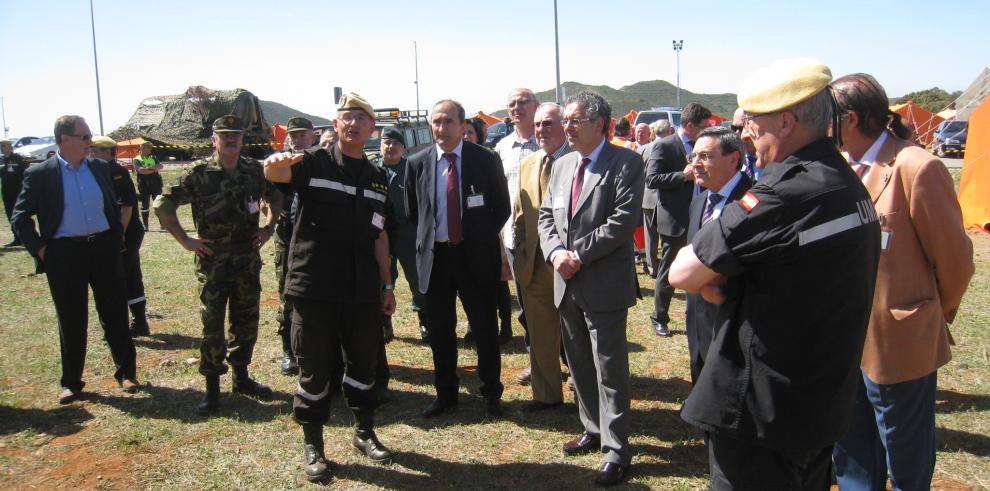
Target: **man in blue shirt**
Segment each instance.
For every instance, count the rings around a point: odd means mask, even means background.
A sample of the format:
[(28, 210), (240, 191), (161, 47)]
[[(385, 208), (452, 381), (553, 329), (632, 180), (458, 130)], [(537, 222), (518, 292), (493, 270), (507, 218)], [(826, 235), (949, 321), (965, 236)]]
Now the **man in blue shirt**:
[[(86, 122), (80, 116), (62, 116), (56, 121), (54, 132), (59, 149), (56, 155), (26, 171), (22, 188), (11, 219), (12, 226), (28, 251), (38, 259), (39, 272), (46, 272), (58, 319), (62, 364), (60, 403), (66, 404), (78, 398), (85, 384), (82, 380), (87, 340), (87, 285), (92, 288), (96, 308), (116, 367), (115, 378), (126, 393), (137, 391), (135, 349), (128, 330), (126, 289), (120, 252), (123, 244), (123, 228), (107, 162), (97, 159), (87, 159), (92, 135)], [(37, 216), (38, 224), (36, 229), (33, 216)]]

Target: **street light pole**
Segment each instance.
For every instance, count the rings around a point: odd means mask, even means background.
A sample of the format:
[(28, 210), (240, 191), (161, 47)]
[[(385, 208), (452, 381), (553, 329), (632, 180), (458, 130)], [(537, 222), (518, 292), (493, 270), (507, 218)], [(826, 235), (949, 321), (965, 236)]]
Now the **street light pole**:
[(93, 6), (93, 1), (90, 0), (91, 18), (91, 23), (94, 57), (94, 67), (96, 78), (97, 97), (99, 118), (100, 130), (100, 135), (104, 134), (101, 98), (100, 91), (99, 72), (98, 68), (97, 53), (95, 34), (95, 24)]
[(418, 68), (418, 50), (417, 43), (418, 42), (414, 41), (414, 49), (415, 79), (414, 84), (416, 87), (416, 110), (418, 115), (420, 108), (419, 91)]
[(554, 0), (554, 23), (555, 45), (556, 73), (555, 99), (557, 104), (561, 104), (562, 100), (562, 91), (560, 79), (559, 43), (558, 25), (557, 6), (557, 0)]
[(9, 133), (9, 128), (6, 123), (5, 114), (5, 109), (4, 98), (0, 95), (0, 115), (2, 115), (2, 123), (4, 138), (6, 139)]
[(681, 109), (680, 86), (680, 52), (683, 48), (683, 40), (673, 40), (673, 50), (675, 51), (677, 62), (677, 80), (676, 78), (677, 86), (676, 96), (677, 102), (677, 107)]

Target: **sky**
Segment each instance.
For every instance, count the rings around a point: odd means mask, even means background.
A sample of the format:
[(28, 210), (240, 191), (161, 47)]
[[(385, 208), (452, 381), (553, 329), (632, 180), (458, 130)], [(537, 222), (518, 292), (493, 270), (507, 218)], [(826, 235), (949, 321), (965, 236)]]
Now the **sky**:
[[(104, 134), (126, 123), (144, 97), (177, 94), (196, 84), (213, 89), (241, 88), (307, 113), (327, 117), (333, 112), (332, 86), (359, 93), (377, 107), (417, 108), (415, 41), (418, 50), (419, 106), (424, 110), (443, 97), (460, 100), (469, 112), (503, 110), (507, 95), (518, 86), (540, 91), (555, 87), (553, 0), (448, 1), (444, 0), (343, 2), (306, 0), (281, 1), (93, 0)], [(836, 77), (857, 71), (873, 74), (892, 97), (937, 86), (949, 91), (965, 89), (990, 62), (990, 16), (983, 1), (837, 0), (832, 2), (772, 1), (703, 2), (558, 0), (561, 80), (618, 88), (645, 80), (677, 81), (677, 60), (670, 42), (683, 39), (680, 63), (681, 87), (696, 93), (734, 93), (748, 73), (777, 59), (812, 56), (827, 63)], [(0, 0), (0, 90), (8, 136), (50, 136), (56, 117), (75, 113), (87, 119), (93, 132), (100, 133), (89, 0)]]

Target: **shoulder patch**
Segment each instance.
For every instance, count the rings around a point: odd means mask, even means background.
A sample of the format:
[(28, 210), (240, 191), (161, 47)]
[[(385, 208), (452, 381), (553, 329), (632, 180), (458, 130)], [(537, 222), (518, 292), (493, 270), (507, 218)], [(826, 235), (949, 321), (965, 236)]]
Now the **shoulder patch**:
[(747, 192), (739, 201), (742, 207), (748, 212), (752, 211), (760, 202), (758, 198), (750, 192)]

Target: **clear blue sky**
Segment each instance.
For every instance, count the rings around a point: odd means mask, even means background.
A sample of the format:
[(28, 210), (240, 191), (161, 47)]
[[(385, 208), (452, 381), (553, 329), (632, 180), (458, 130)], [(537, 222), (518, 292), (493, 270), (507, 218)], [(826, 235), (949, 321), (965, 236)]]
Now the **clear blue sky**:
[[(427, 108), (437, 99), (450, 97), (462, 101), (470, 112), (502, 109), (507, 94), (518, 85), (546, 91), (554, 86), (553, 0), (451, 1), (252, 1), (229, 2), (173, 0), (165, 2), (94, 0), (105, 133), (125, 123), (144, 96), (177, 94), (194, 84), (216, 89), (245, 88), (263, 99), (277, 101), (313, 114), (330, 115), (333, 85), (360, 93), (376, 106), (415, 107), (413, 40), (419, 43), (420, 106)], [(874, 74), (892, 97), (933, 86), (962, 91), (990, 62), (990, 16), (986, 2), (869, 0), (824, 2), (780, 1), (696, 2), (559, 0), (561, 80), (620, 87), (643, 80), (676, 80), (676, 63), (670, 40), (682, 38), (681, 83), (686, 90), (713, 93), (736, 92), (741, 80), (754, 68), (779, 58), (814, 57), (828, 64), (836, 76), (859, 71)], [(55, 118), (62, 114), (81, 114), (95, 132), (99, 132), (88, 0), (0, 0), (0, 90), (11, 135), (49, 135)]]

